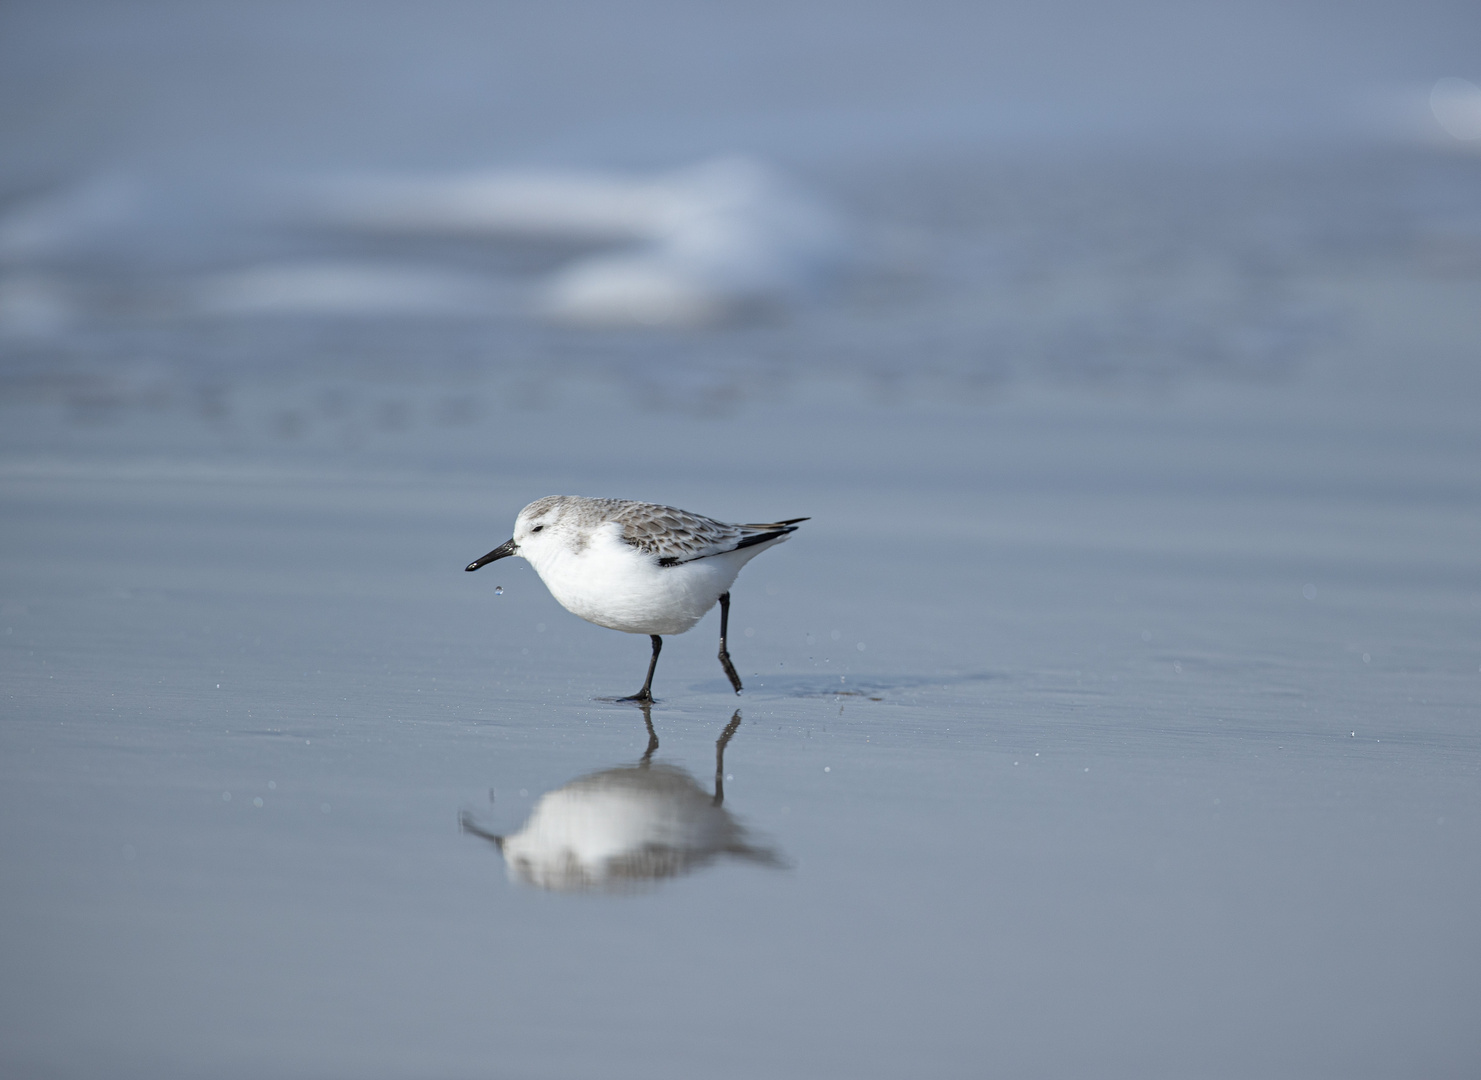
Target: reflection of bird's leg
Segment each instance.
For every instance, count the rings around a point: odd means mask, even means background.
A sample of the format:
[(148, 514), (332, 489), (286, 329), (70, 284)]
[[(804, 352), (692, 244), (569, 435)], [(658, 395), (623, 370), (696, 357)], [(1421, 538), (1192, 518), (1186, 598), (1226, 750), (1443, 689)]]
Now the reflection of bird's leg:
[(737, 710), (717, 741), (716, 750), (715, 792), (712, 804), (717, 807), (723, 805), (724, 795), (724, 752), (728, 743), (741, 723), (741, 712)]
[(659, 740), (651, 718), (651, 702), (644, 701), (640, 703), (648, 735), (648, 743), (646, 749), (640, 759), (640, 765), (645, 768), (650, 764), (651, 758), (659, 746)]
[(727, 638), (730, 597), (728, 591), (719, 596), (719, 602), (721, 611), (719, 659), (736, 693), (740, 693), (742, 689), (741, 681), (733, 665), (727, 649)]
[(645, 682), (641, 690), (635, 694), (619, 700), (643, 703), (651, 703), (653, 699), (651, 692), (651, 686), (658, 659), (662, 646), (662, 638), (658, 635), (650, 635), (652, 643), (652, 654)]

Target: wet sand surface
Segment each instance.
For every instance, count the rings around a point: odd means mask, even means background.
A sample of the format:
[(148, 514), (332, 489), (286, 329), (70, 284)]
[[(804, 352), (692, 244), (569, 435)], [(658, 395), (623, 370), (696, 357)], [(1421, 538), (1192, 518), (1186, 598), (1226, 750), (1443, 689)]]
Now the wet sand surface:
[[(593, 699), (632, 691), (641, 678), (647, 642), (590, 626), (561, 611), (522, 562), (469, 578), (461, 564), (500, 540), (527, 497), (578, 483), (570, 466), (532, 470), (548, 414), (490, 424), (487, 470), (392, 475), (264, 464), (14, 460), (6, 475), (4, 838), (8, 879), (5, 1004), (11, 1061), (74, 1075), (647, 1075), (898, 1075), (930, 1060), (934, 1072), (1161, 1074), (1446, 1074), (1473, 1058), (1477, 798), (1480, 532), (1472, 429), (1282, 422), (1261, 411), (1185, 403), (1088, 407), (747, 409), (728, 419), (647, 418), (680, 452), (663, 464), (598, 463), (587, 486), (746, 519), (812, 513), (805, 530), (746, 569), (735, 590), (731, 645), (748, 689), (735, 699), (714, 659), (715, 615), (665, 649), (652, 716), (657, 755), (712, 791), (716, 739), (740, 715), (725, 752), (724, 809), (779, 857), (769, 866), (721, 855), (685, 874), (567, 897), (511, 881), (499, 852), (458, 822), (501, 835), (517, 831), (543, 795), (597, 770), (637, 765), (649, 738), (638, 708)], [(568, 452), (601, 463), (600, 434)]]

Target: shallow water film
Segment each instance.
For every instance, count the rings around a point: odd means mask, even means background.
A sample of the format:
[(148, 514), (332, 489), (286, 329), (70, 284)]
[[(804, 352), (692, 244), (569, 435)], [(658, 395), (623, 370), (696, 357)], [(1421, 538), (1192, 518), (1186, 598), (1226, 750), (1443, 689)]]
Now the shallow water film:
[[(1247, 5), (1224, 13), (1173, 6), (757, 5), (714, 11), (680, 5), (96, 4), (81, 1), (0, 9), (0, 1075), (19, 1078), (1288, 1077), (1481, 1076), (1481, 88), (1481, 21), (1466, 5)], [(560, 492), (648, 500), (734, 523), (810, 519), (739, 573), (727, 627), (741, 695), (718, 662), (719, 612), (664, 640), (649, 706), (621, 700), (642, 684), (651, 644), (570, 615), (520, 558), (463, 568), (507, 540), (522, 506)]]

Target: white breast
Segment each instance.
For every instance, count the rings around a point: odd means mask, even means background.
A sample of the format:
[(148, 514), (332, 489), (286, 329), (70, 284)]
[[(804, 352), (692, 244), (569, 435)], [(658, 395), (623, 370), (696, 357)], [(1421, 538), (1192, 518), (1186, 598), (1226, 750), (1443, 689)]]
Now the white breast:
[(555, 598), (567, 610), (597, 625), (629, 633), (668, 635), (682, 633), (693, 627), (731, 586), (742, 566), (770, 544), (761, 544), (667, 568), (621, 539), (621, 525), (610, 521), (596, 530), (587, 546), (576, 552), (564, 547), (531, 552), (527, 557)]

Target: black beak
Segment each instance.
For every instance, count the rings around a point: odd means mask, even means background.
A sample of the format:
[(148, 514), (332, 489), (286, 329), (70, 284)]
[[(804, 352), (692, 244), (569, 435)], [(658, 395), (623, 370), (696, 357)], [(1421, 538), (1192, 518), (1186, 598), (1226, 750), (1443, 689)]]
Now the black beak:
[(466, 566), (465, 570), (469, 572), (475, 571), (487, 564), (502, 558), (517, 554), (518, 548), (514, 540), (510, 539), (492, 551)]

